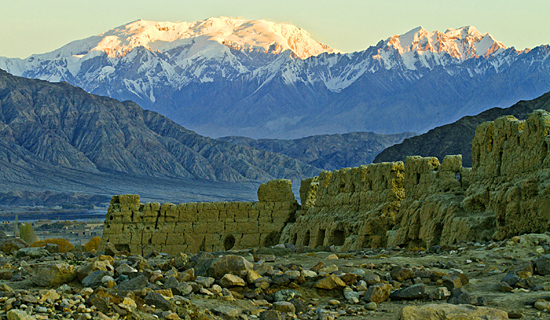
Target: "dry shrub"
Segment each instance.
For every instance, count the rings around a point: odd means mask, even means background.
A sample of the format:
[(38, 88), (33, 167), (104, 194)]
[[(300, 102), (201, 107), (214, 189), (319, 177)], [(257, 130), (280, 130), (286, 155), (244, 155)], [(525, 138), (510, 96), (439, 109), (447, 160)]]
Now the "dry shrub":
[(90, 239), (90, 241), (83, 245), (85, 246), (86, 252), (89, 252), (93, 250), (97, 250), (101, 239), (101, 238), (97, 236)]
[(28, 243), (32, 243), (40, 240), (36, 233), (34, 228), (31, 223), (22, 223), (20, 229), (20, 238), (26, 242)]
[(31, 244), (32, 247), (42, 247), (49, 243), (58, 245), (59, 247), (59, 252), (62, 253), (67, 252), (75, 247), (74, 246), (73, 244), (72, 244), (67, 240), (63, 238), (55, 238), (53, 239), (46, 239), (42, 241), (37, 241)]

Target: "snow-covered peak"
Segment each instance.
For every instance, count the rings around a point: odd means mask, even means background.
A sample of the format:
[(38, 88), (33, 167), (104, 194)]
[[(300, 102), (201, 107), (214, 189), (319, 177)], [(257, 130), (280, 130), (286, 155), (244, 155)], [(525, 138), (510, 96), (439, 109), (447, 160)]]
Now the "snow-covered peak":
[[(161, 22), (138, 20), (107, 31), (97, 36), (73, 42), (53, 52), (57, 56), (63, 56), (72, 55), (81, 56), (92, 51), (103, 51), (110, 57), (122, 57), (137, 47), (143, 47), (152, 51), (166, 51), (183, 44), (201, 44), (205, 50), (211, 50), (213, 41), (233, 49), (249, 51), (262, 51), (277, 54), (290, 49), (296, 56), (303, 59), (326, 52), (339, 52), (312, 39), (307, 31), (292, 25), (276, 23), (264, 20), (251, 20), (223, 17), (219, 17), (193, 22)], [(200, 51), (201, 47), (194, 49)]]
[(429, 32), (421, 27), (416, 28), (402, 35), (396, 35), (391, 37), (384, 42), (384, 47), (396, 49), (401, 54), (405, 54), (411, 52), (415, 52), (422, 54), (426, 52), (439, 53), (444, 52), (456, 59), (463, 60), (480, 56), (488, 56), (496, 52), (497, 50), (506, 48), (502, 43), (496, 40), (493, 36), (488, 33), (482, 34), (473, 25), (455, 29), (449, 29), (442, 33), (438, 31)]

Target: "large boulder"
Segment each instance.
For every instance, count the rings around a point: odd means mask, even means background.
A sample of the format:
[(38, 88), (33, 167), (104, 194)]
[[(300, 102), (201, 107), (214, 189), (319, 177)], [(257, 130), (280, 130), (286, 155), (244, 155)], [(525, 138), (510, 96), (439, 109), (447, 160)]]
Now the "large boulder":
[(4, 239), (0, 240), (0, 249), (3, 253), (8, 254), (12, 254), (17, 251), (23, 248), (29, 247), (30, 245), (26, 242), (23, 240), (19, 238), (7, 238), (9, 239)]
[(236, 275), (240, 277), (245, 277), (249, 269), (252, 269), (253, 264), (240, 256), (232, 255), (225, 255), (227, 256), (216, 257), (218, 258), (206, 259), (200, 260), (195, 267), (195, 275), (200, 276), (212, 277), (219, 279), (226, 274), (231, 274)]
[(39, 265), (35, 268), (33, 273), (31, 277), (31, 280), (35, 285), (44, 287), (53, 286), (59, 286), (66, 283), (70, 282), (76, 277), (76, 273), (75, 266), (70, 265), (66, 263), (58, 262), (60, 263), (52, 263)]
[(408, 306), (403, 308), (400, 313), (398, 320), (415, 320), (419, 319), (428, 320), (459, 320), (463, 319), (474, 320), (490, 319), (494, 320), (509, 319), (507, 313), (501, 310), (487, 307), (478, 307), (470, 305), (435, 304), (427, 304), (429, 305), (417, 306)]

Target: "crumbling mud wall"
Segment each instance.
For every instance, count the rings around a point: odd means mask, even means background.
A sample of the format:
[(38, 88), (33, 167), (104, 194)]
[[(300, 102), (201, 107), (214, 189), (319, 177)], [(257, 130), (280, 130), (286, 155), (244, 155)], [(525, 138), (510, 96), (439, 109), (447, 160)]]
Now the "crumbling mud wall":
[(332, 172), (324, 171), (316, 178), (305, 180), (301, 187), (301, 200), (304, 206), (296, 215), (296, 221), (284, 235), (282, 241), (295, 244), (299, 246), (310, 246), (314, 247), (332, 245), (342, 246), (346, 249), (351, 249), (374, 246), (384, 246), (386, 242), (386, 230), (394, 225), (395, 217), (399, 210), (400, 203), (404, 196), (404, 167), (403, 162), (366, 165), (354, 168), (346, 168)]
[(508, 115), (479, 125), (473, 140), (473, 168), (463, 168), (461, 156), (446, 156), (441, 164), (437, 158), (412, 156), (401, 162), (374, 164), (322, 173), (318, 176), (303, 180), (300, 187), (301, 209), (294, 198), (288, 180), (275, 180), (261, 186), (258, 191), (259, 202), (225, 203), (195, 203), (175, 205), (154, 203), (140, 204), (139, 197), (130, 195), (113, 197), (105, 223), (103, 244), (108, 241), (137, 253), (146, 253), (154, 249), (170, 253), (180, 251), (195, 252), (200, 250), (211, 251), (233, 248), (247, 248), (283, 242), (312, 247), (336, 245), (343, 250), (367, 247), (403, 246), (427, 248), (432, 245), (505, 238), (527, 232), (542, 232), (550, 230), (550, 113), (537, 109), (525, 122)]
[(170, 204), (150, 203), (141, 204), (139, 195), (127, 195), (113, 196), (107, 213), (102, 240), (98, 249), (102, 250), (108, 241), (120, 250), (126, 250), (133, 254), (147, 254), (153, 250), (170, 254), (180, 252), (216, 251), (274, 245), (278, 243), (283, 229), (287, 222), (294, 220), (294, 215), (299, 206), (293, 194), (289, 180), (273, 180), (260, 186), (258, 190), (258, 202), (231, 202)]
[(405, 167), (405, 192), (406, 196), (403, 201), (394, 228), (388, 231), (388, 241), (387, 246), (406, 245), (413, 247), (426, 247), (439, 244), (451, 244), (460, 241), (469, 241), (490, 239), (494, 231), (494, 217), (484, 212), (468, 213), (464, 210), (462, 203), (471, 180), (471, 169), (462, 167), (462, 156), (446, 156), (441, 164), (436, 157), (407, 157)]
[(476, 130), (476, 134), (473, 140), (473, 162), (472, 173), (473, 183), (467, 191), (464, 206), (467, 212), (475, 212), (484, 211), (495, 216), (496, 222), (496, 239), (501, 239), (526, 232), (542, 232), (550, 230), (550, 159), (549, 154), (550, 134), (550, 114), (542, 110), (535, 110), (526, 121), (520, 121), (511, 116), (501, 117), (492, 122), (482, 123)]

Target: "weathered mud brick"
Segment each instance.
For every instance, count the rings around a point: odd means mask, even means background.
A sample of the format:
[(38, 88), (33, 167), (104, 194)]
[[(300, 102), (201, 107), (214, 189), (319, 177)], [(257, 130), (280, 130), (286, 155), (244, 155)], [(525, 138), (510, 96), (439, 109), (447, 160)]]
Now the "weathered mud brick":
[(220, 211), (219, 216), (219, 221), (224, 222), (234, 222), (235, 220), (235, 216), (234, 212), (226, 208), (222, 211)]
[(214, 210), (209, 207), (208, 208), (200, 212), (199, 213), (199, 217), (198, 217), (200, 221), (205, 221), (209, 222), (214, 221), (219, 221), (219, 216), (218, 211), (216, 211)]
[(260, 234), (256, 233), (257, 234), (243, 234), (242, 236), (236, 244), (239, 248), (249, 248), (258, 247), (260, 244)]
[(193, 226), (192, 222), (176, 222), (174, 228), (174, 233), (182, 235), (185, 233), (188, 233), (193, 232)]
[(179, 221), (189, 222), (193, 222), (197, 221), (198, 217), (197, 208), (197, 203), (188, 203), (184, 204), (177, 205), (179, 217)]
[(161, 210), (161, 216), (165, 222), (174, 222), (178, 220), (179, 218), (179, 213), (177, 209), (177, 206), (171, 203), (166, 203), (162, 205)]
[(210, 234), (218, 234), (223, 233), (225, 228), (225, 223), (223, 222), (216, 221), (212, 222), (208, 222), (206, 223), (208, 227), (207, 228), (207, 233)]

